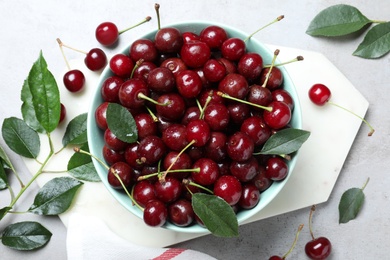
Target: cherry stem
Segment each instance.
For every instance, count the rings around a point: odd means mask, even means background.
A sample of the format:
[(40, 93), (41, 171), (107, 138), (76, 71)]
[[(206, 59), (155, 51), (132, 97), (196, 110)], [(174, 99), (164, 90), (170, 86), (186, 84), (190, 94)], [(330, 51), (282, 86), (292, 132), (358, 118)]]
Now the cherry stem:
[[(169, 174), (174, 173), (192, 172), (200, 172), (200, 168), (194, 168), (192, 169), (181, 169), (171, 170), (170, 169)], [(158, 171), (153, 173), (137, 177), (137, 181), (141, 181), (152, 177), (157, 176), (162, 172)]]
[(312, 229), (312, 220), (313, 212), (315, 211), (316, 207), (315, 205), (312, 205), (310, 212), (309, 219), (309, 228), (310, 234), (313, 240), (315, 239)]
[(231, 96), (227, 94), (220, 91), (218, 91), (217, 94), (222, 97), (228, 99), (243, 103), (249, 105), (253, 106), (266, 110), (270, 112), (272, 112), (272, 107), (267, 107), (252, 103), (245, 100), (242, 100)]
[(187, 179), (183, 179), (182, 183), (186, 186), (190, 185), (193, 186), (197, 187), (206, 191), (210, 193), (210, 194), (214, 194), (213, 191), (199, 184)]
[(203, 119), (204, 118), (204, 114), (205, 110), (210, 102), (211, 102), (212, 99), (213, 98), (209, 95), (206, 100), (205, 104), (204, 105), (200, 110), (200, 114), (199, 119)]
[(260, 28), (248, 36), (244, 41), (244, 42), (248, 41), (251, 37), (263, 29), (264, 29), (269, 26), (283, 19), (284, 17), (284, 15), (281, 15), (279, 16), (274, 20), (266, 25)]
[(160, 15), (159, 10), (160, 6), (157, 2), (155, 5), (155, 9), (157, 17), (158, 25), (158, 30), (162, 29), (161, 28), (160, 19)]
[(74, 147), (73, 150), (77, 153), (79, 153), (91, 156), (93, 158), (96, 160), (104, 167), (108, 170), (110, 169), (110, 167), (100, 159), (95, 156), (92, 154), (79, 148), (80, 147)]
[(87, 55), (87, 52), (86, 52), (82, 50), (77, 49), (65, 44), (58, 38), (57, 39), (57, 43), (58, 41), (59, 45), (75, 51), (83, 54)]
[(271, 64), (267, 73), (266, 76), (264, 83), (263, 82), (262, 87), (266, 87), (267, 84), (271, 74), (276, 58), (278, 55), (280, 51), (278, 50), (280, 49), (276, 49), (274, 52), (273, 58)]
[(57, 41), (59, 45), (62, 55), (65, 61), (66, 65), (69, 71), (70, 70), (71, 70), (70, 66), (66, 57), (63, 49), (63, 45), (62, 41), (58, 38), (57, 37)]
[(148, 101), (152, 103), (157, 105), (164, 106), (168, 105), (170, 103), (169, 101), (165, 103), (160, 103), (153, 99), (147, 96), (141, 92), (136, 96), (140, 99), (143, 99)]
[(134, 73), (137, 68), (139, 68), (139, 67), (144, 61), (145, 60), (142, 59), (138, 60), (135, 64), (135, 65), (131, 73), (130, 78), (133, 78)]
[(145, 18), (140, 22), (132, 26), (118, 32), (119, 35), (138, 26), (143, 24), (151, 20), (151, 18), (152, 17), (148, 16)]
[(158, 118), (148, 106), (145, 106), (148, 112), (152, 118), (154, 122), (158, 122), (160, 120)]
[(304, 226), (303, 224), (300, 224), (296, 233), (295, 238), (292, 245), (286, 254), (283, 255), (282, 259), (286, 259), (287, 256), (291, 253), (295, 246), (298, 240), (299, 235)]
[[(304, 60), (304, 57), (302, 56), (297, 56), (297, 57), (288, 61), (276, 64), (273, 65), (275, 67), (286, 65), (291, 63)], [(272, 65), (273, 64), (268, 64), (263, 66), (265, 67), (263, 68), (268, 68), (272, 66)]]
[(372, 136), (375, 131), (375, 129), (362, 117), (358, 115), (352, 111), (345, 108), (337, 104), (330, 101), (328, 101), (328, 103), (344, 110), (352, 114), (361, 120), (370, 128), (370, 133), (369, 131), (368, 136)]
[(179, 158), (184, 152), (187, 149), (193, 144), (195, 143), (195, 140), (193, 140), (187, 144), (177, 155), (169, 166), (163, 173), (161, 177), (159, 178), (160, 182), (165, 182), (165, 178), (168, 173)]

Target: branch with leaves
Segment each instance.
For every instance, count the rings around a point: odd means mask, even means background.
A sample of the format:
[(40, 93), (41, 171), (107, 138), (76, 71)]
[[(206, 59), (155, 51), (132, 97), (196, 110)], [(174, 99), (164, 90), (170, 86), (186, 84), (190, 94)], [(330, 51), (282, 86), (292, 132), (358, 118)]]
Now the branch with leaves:
[(311, 22), (306, 31), (306, 33), (312, 36), (335, 37), (348, 35), (353, 33), (364, 34), (364, 27), (370, 27), (365, 35), (364, 39), (353, 53), (353, 55), (363, 58), (372, 59), (379, 58), (390, 52), (390, 21), (373, 20), (368, 18), (359, 10), (355, 7), (350, 5), (338, 4), (327, 8), (318, 13)]
[[(21, 110), (23, 119), (15, 117), (6, 118), (2, 125), (2, 137), (9, 148), (17, 154), (23, 157), (35, 160), (39, 167), (37, 171), (25, 185), (19, 176), (4, 149), (0, 146), (0, 190), (9, 190), (11, 199), (7, 206), (0, 208), (0, 221), (7, 215), (13, 213), (31, 213), (46, 216), (58, 215), (67, 211), (70, 207), (78, 190), (84, 183), (80, 180), (89, 181), (100, 181), (92, 162), (91, 157), (78, 153), (74, 153), (69, 160), (66, 171), (71, 175), (54, 178), (47, 182), (37, 193), (31, 206), (25, 212), (16, 211), (15, 206), (17, 202), (34, 181), (42, 174), (51, 159), (69, 146), (81, 146), (84, 150), (88, 150), (86, 127), (87, 114), (81, 114), (70, 121), (62, 139), (62, 147), (56, 152), (52, 139), (51, 133), (56, 130), (60, 120), (61, 105), (60, 100), (60, 93), (55, 79), (48, 67), (41, 51), (39, 57), (32, 67), (23, 85), (21, 95), (22, 103)], [(33, 250), (41, 247), (48, 243), (52, 235), (42, 224), (32, 221), (24, 221), (7, 226), (1, 233), (0, 239), (4, 245), (17, 250)], [(20, 189), (16, 194), (9, 182), (8, 172), (13, 173), (20, 183)], [(46, 138), (49, 145), (49, 151), (44, 155), (42, 163), (38, 160), (41, 150), (41, 139)]]

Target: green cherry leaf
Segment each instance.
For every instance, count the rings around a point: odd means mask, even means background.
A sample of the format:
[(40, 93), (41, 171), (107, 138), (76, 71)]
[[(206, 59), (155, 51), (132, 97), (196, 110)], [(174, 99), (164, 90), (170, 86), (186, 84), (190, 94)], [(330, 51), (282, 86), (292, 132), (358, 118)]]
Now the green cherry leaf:
[(3, 163), (3, 166), (6, 168), (8, 168), (15, 172), (14, 167), (8, 156), (4, 150), (1, 146), (0, 144), (0, 158)]
[(369, 180), (368, 178), (366, 182), (363, 187), (364, 188), (351, 188), (345, 191), (342, 195), (339, 204), (338, 208), (339, 210), (339, 223), (346, 223), (356, 218), (364, 202), (365, 196), (363, 192), (363, 191)]
[(68, 145), (68, 144), (79, 145), (83, 144), (87, 142), (87, 113), (83, 113), (83, 114), (77, 116), (71, 120), (67, 126), (67, 127), (62, 140), (62, 143), (64, 147)]
[(7, 188), (9, 184), (8, 180), (2, 160), (0, 160), (0, 190), (6, 189)]
[(2, 234), (2, 244), (15, 250), (28, 251), (40, 248), (47, 244), (51, 238), (52, 233), (39, 223), (30, 221), (26, 221), (8, 225), (10, 226), (6, 227)]
[(192, 195), (192, 205), (195, 213), (199, 217), (210, 232), (214, 235), (220, 237), (238, 237), (238, 224), (236, 215), (233, 210), (231, 206), (218, 196), (205, 194), (201, 193), (196, 193)]
[(390, 22), (385, 23), (381, 23), (374, 26), (368, 31), (363, 40), (355, 51), (354, 51), (353, 55), (361, 57), (370, 59), (379, 58), (390, 52)]
[(310, 136), (310, 132), (304, 130), (292, 128), (287, 128), (277, 132), (270, 137), (263, 146), (261, 151), (256, 154), (265, 154), (276, 155), (289, 154), (299, 150), (302, 145)]
[[(72, 156), (69, 161), (67, 167), (68, 173), (75, 178), (86, 181), (95, 182), (100, 182), (101, 180), (94, 166), (92, 161), (91, 156), (83, 153), (79, 153), (75, 152)], [(89, 149), (88, 144), (84, 144), (84, 145), (80, 147), (81, 150), (89, 152)]]
[(134, 119), (131, 114), (127, 109), (120, 105), (115, 103), (110, 103), (107, 108), (106, 114), (106, 118), (108, 127), (115, 136), (119, 139), (125, 142), (129, 143), (133, 143), (137, 141), (138, 137), (137, 127)]
[(62, 213), (66, 211), (70, 206), (75, 196), (77, 191), (83, 183), (75, 179), (68, 177), (59, 177), (51, 180), (44, 185), (39, 191), (35, 197), (33, 204), (30, 207), (28, 211), (36, 214), (43, 215), (57, 215)]
[(23, 119), (31, 128), (40, 133), (44, 133), (46, 131), (45, 130), (39, 122), (36, 116), (34, 107), (32, 99), (32, 96), (28, 82), (27, 78), (24, 82), (21, 93), (21, 97), (22, 103), (21, 110)]
[(30, 71), (27, 79), (29, 88), (31, 93), (32, 104), (34, 108), (36, 117), (38, 121), (45, 130), (45, 131), (49, 133), (53, 131), (58, 125), (60, 117), (61, 106), (59, 90), (54, 76), (52, 74), (47, 68), (47, 64), (41, 51), (39, 57), (33, 65)]
[(365, 26), (373, 22), (365, 16), (355, 7), (349, 5), (341, 4), (337, 4), (329, 7), (323, 10), (315, 16), (307, 28), (306, 33), (312, 36), (323, 36), (330, 37), (346, 35), (356, 32), (363, 28)]
[(0, 220), (13, 208), (6, 206), (8, 207), (1, 208), (0, 211)]
[(40, 150), (40, 141), (38, 133), (29, 127), (23, 120), (13, 117), (4, 120), (2, 127), (2, 135), (5, 142), (9, 147), (12, 150), (16, 153), (22, 156), (29, 158), (37, 158)]

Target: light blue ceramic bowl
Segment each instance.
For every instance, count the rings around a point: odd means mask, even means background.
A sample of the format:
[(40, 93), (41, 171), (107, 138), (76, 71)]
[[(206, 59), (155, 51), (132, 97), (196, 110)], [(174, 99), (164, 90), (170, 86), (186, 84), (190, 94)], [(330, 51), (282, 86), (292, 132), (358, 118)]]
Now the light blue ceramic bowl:
[[(91, 101), (88, 116), (88, 140), (91, 153), (103, 159), (102, 152), (102, 148), (104, 144), (103, 136), (103, 132), (96, 124), (94, 115), (96, 109), (103, 101), (101, 95), (100, 88), (105, 79), (112, 75), (108, 65), (103, 71), (100, 77), (96, 91)], [(297, 160), (297, 154), (289, 163), (289, 174), (287, 178), (280, 182), (275, 182), (265, 191), (261, 195), (260, 201), (256, 207), (250, 210), (246, 210), (242, 211), (237, 214), (238, 224), (242, 223), (259, 212), (273, 200), (282, 189), (291, 175)], [(217, 25), (224, 28), (230, 37), (236, 37), (244, 39), (249, 35), (235, 28), (225, 25), (207, 21), (186, 21), (184, 22), (167, 25), (167, 27), (175, 27), (183, 32), (190, 31), (198, 34), (204, 28), (210, 25)], [(131, 201), (126, 194), (110, 187), (107, 180), (107, 170), (97, 161), (93, 160), (96, 169), (101, 179), (105, 186), (121, 205), (122, 205), (137, 217), (142, 218), (142, 212), (135, 206), (133, 206)], [(291, 122), (292, 127), (301, 129), (302, 125), (301, 109), (300, 104), (295, 87), (286, 70), (282, 67), (279, 68), (283, 71), (284, 81), (284, 87), (291, 95), (294, 100), (295, 104)], [(270, 64), (273, 57), (274, 50), (271, 50), (253, 37), (246, 42), (248, 51), (259, 53), (262, 57), (265, 64)], [(178, 227), (168, 222), (164, 227), (165, 228), (179, 232), (194, 233), (207, 233), (207, 229), (196, 224), (188, 227)], [(147, 38), (154, 39), (155, 31), (149, 33), (138, 38)], [(128, 54), (129, 45), (120, 52)]]

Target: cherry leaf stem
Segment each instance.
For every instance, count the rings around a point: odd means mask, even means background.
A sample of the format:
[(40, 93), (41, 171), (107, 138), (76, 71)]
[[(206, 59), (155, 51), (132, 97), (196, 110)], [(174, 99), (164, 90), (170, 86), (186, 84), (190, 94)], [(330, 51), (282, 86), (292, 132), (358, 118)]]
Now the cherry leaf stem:
[(361, 120), (370, 128), (370, 133), (369, 131), (368, 136), (372, 136), (375, 131), (375, 130), (368, 121), (367, 121), (362, 117), (352, 111), (345, 108), (337, 104), (330, 101), (328, 101), (328, 104), (330, 104), (339, 108), (343, 109), (343, 110), (348, 112), (355, 116)]
[(220, 91), (218, 91), (217, 94), (222, 97), (228, 99), (243, 103), (249, 105), (257, 107), (261, 109), (268, 110), (266, 111), (272, 112), (272, 107), (267, 107), (252, 103), (245, 100), (242, 100), (231, 96), (227, 94)]
[(248, 36), (244, 41), (244, 42), (248, 41), (251, 37), (260, 31), (273, 24), (283, 19), (284, 17), (284, 15), (281, 15), (276, 18), (276, 19), (260, 28)]
[(152, 17), (148, 16), (145, 18), (140, 22), (132, 26), (125, 29), (119, 31), (118, 33), (119, 35), (138, 26), (139, 26), (151, 20), (151, 18)]

